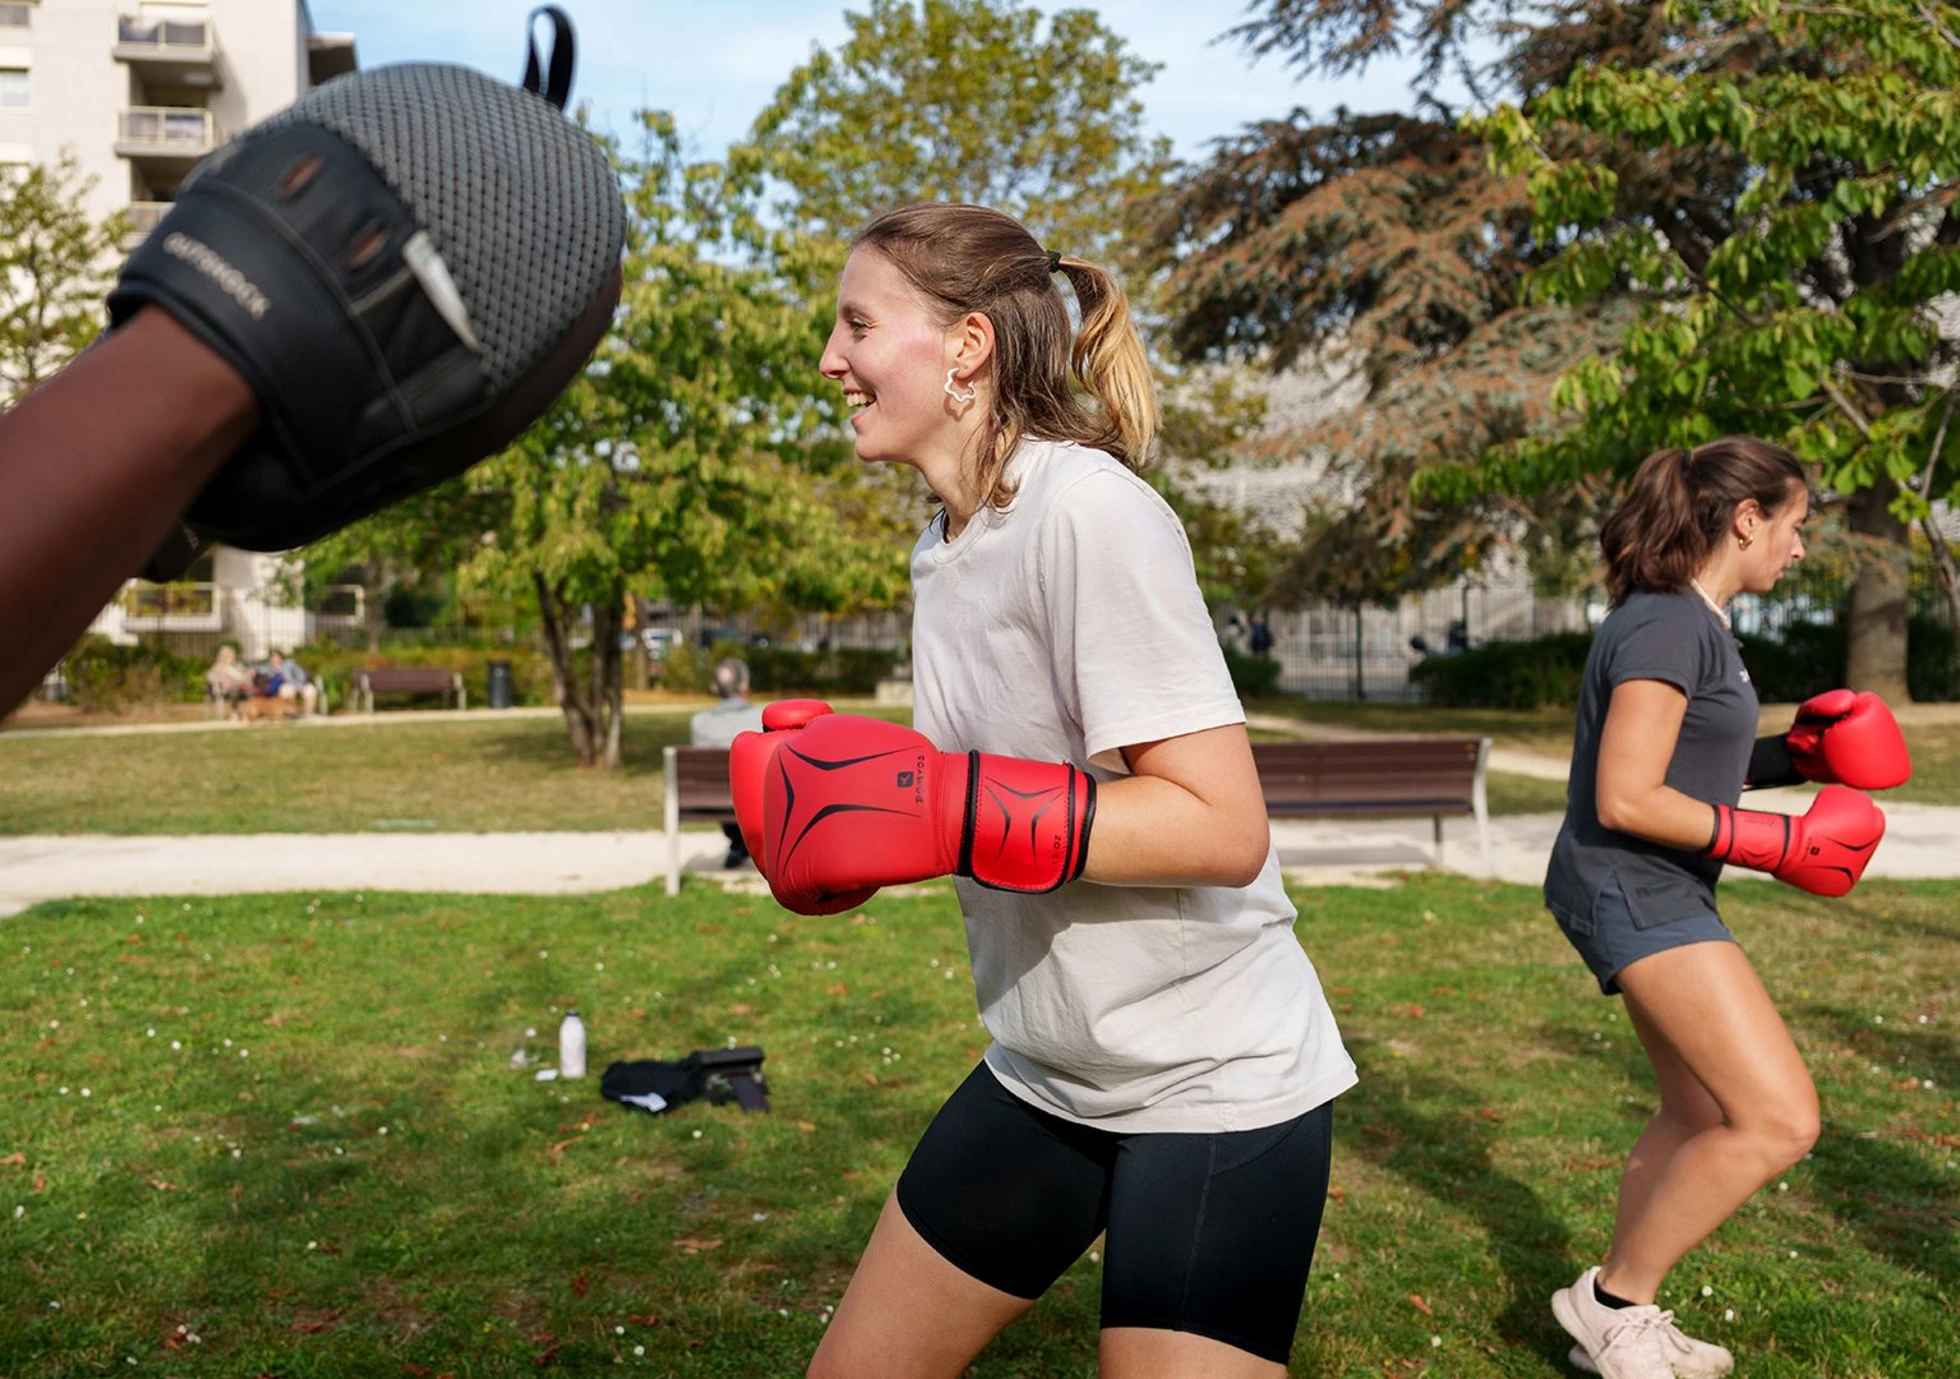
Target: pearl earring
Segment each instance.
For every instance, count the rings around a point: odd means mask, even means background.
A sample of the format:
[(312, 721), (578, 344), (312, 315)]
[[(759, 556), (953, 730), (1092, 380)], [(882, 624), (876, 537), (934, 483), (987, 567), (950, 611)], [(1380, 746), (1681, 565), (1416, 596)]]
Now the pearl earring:
[(1740, 549), (1747, 550), (1753, 542), (1753, 538), (1747, 535), (1738, 535), (1738, 545)]
[(956, 367), (948, 369), (943, 391), (957, 403), (961, 405), (971, 404), (977, 397), (977, 387), (970, 388), (963, 392), (956, 388), (955, 383)]

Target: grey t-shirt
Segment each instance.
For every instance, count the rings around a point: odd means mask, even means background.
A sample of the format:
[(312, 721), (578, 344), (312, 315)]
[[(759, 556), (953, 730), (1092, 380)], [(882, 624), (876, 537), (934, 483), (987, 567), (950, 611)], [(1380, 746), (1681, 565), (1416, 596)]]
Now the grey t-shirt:
[(1566, 816), (1551, 855), (1545, 885), (1546, 904), (1565, 919), (1590, 925), (1597, 896), (1608, 879), (1617, 876), (1636, 925), (1643, 927), (1714, 910), (1714, 888), (1723, 864), (1697, 851), (1669, 847), (1602, 826), (1596, 811), (1598, 745), (1614, 688), (1629, 680), (1658, 680), (1675, 686), (1688, 696), (1685, 715), (1664, 784), (1703, 802), (1734, 805), (1740, 796), (1758, 724), (1759, 704), (1734, 639), (1697, 595), (1690, 593), (1635, 593), (1607, 617), (1597, 633), (1586, 664), (1580, 692)]

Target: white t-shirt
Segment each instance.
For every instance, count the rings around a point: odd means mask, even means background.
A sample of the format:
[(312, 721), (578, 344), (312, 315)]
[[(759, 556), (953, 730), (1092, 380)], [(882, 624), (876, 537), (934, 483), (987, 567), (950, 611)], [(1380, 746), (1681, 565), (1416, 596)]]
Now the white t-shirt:
[[(1297, 941), (1275, 851), (1250, 887), (1134, 887), (1075, 882), (1047, 895), (1015, 895), (958, 879), (980, 1012), (994, 1041), (984, 1058), (1010, 1092), (1065, 1119), (1124, 1132), (1223, 1132), (1263, 1127), (1305, 1114), (1357, 1080), (1312, 965)], [(1245, 721), (1195, 578), (1189, 546), (1175, 513), (1149, 486), (1106, 453), (1072, 444), (1026, 441), (1009, 463), (1019, 491), (1006, 512), (984, 509), (949, 543), (935, 521), (913, 551), (915, 727), (938, 747), (1075, 763), (1105, 781), (1127, 773), (1121, 748)]]

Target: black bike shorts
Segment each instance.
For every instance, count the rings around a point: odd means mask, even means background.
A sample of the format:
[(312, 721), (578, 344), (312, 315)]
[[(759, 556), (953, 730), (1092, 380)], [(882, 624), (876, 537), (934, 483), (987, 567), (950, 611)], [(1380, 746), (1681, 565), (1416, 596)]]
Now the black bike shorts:
[(1018, 1297), (1036, 1299), (1105, 1232), (1101, 1326), (1163, 1329), (1203, 1335), (1283, 1365), (1289, 1359), (1330, 1178), (1332, 1103), (1271, 1127), (1227, 1133), (1115, 1133), (1066, 1121), (1016, 1098), (983, 1064), (974, 1070), (932, 1121), (898, 1182), (896, 1198), (909, 1223), (942, 1257), (981, 1282)]

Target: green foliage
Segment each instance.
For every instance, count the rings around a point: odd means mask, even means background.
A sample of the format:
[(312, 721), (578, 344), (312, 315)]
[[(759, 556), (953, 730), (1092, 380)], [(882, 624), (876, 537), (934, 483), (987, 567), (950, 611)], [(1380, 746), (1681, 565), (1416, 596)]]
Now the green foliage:
[[(553, 703), (549, 659), (535, 644), (509, 645), (488, 641), (475, 644), (388, 648), (378, 652), (348, 648), (331, 643), (297, 648), (291, 655), (321, 686), (336, 712), (350, 708), (354, 674), (363, 669), (386, 667), (432, 667), (462, 672), (469, 704), (482, 706), (488, 702), (488, 662), (502, 659), (512, 663), (514, 705), (540, 705)], [(378, 703), (386, 705), (386, 696), (377, 696)]]
[(662, 684), (669, 689), (711, 693), (713, 665), (724, 657), (740, 658), (749, 666), (752, 690), (759, 697), (779, 697), (795, 692), (807, 692), (817, 696), (867, 696), (873, 694), (879, 681), (889, 677), (902, 653), (894, 648), (848, 647), (812, 651), (793, 647), (747, 645), (729, 640), (704, 650), (688, 645), (678, 645), (669, 652), (662, 667)]
[(1283, 667), (1281, 661), (1269, 656), (1256, 656), (1239, 652), (1228, 647), (1223, 649), (1224, 658), (1234, 687), (1242, 699), (1269, 696), (1275, 693)]
[(205, 662), (199, 658), (174, 655), (166, 650), (145, 645), (121, 645), (98, 633), (85, 634), (61, 663), (69, 701), (88, 711), (122, 713), (177, 702), (196, 702), (203, 699)]
[(1530, 176), (1536, 234), (1564, 247), (1529, 283), (1531, 300), (1576, 307), (1618, 296), (1643, 304), (1614, 355), (1577, 361), (1559, 385), (1569, 425), (1498, 449), (1482, 467), (1427, 475), (1428, 492), (1441, 500), (1497, 490), (1524, 496), (1583, 472), (1626, 471), (1653, 449), (1748, 432), (1787, 444), (1839, 491), (1880, 488), (1898, 517), (1923, 515), (1931, 498), (1953, 494), (1960, 472), (1943, 454), (1954, 346), (1942, 340), (1934, 306), (1960, 283), (1960, 222), (1949, 208), (1960, 185), (1958, 6), (1871, 0), (1822, 7), (1768, 0), (1666, 6), (1667, 59), (1643, 66), (1590, 57), (1527, 101), (1468, 122), (1490, 144), (1495, 164)]
[(96, 179), (84, 177), (73, 150), (64, 148), (54, 164), (22, 164), (18, 177), (0, 178), (0, 399), (15, 397), (47, 378), (94, 339), (104, 324), (102, 300), (108, 284), (107, 267), (119, 261), (127, 223), (120, 212), (97, 224), (87, 217), (86, 197)]
[[(1237, 360), (1280, 372), (1300, 364), (1340, 396), (1249, 447), (1262, 456), (1309, 459), (1322, 466), (1330, 499), (1275, 562), (1270, 596), (1281, 604), (1315, 600), (1386, 602), (1445, 582), (1479, 563), (1508, 532), (1542, 555), (1568, 534), (1563, 525), (1541, 526), (1538, 504), (1485, 496), (1427, 502), (1409, 484), (1418, 467), (1464, 463), (1488, 448), (1532, 434), (1549, 416), (1552, 384), (1569, 364), (1610, 342), (1624, 314), (1612, 307), (1519, 304), (1520, 284), (1548, 251), (1532, 235), (1530, 197), (1524, 176), (1490, 168), (1479, 141), (1433, 105), (1418, 114), (1299, 110), (1245, 127), (1177, 181), (1152, 221), (1149, 235), (1166, 276), (1170, 342), (1182, 359)], [(1284, 51), (1301, 69), (1343, 72), (1364, 66), (1405, 27), (1449, 47), (1455, 27), (1475, 5), (1374, 3), (1365, 22), (1343, 7), (1266, 0), (1235, 34), (1260, 52)]]
[(840, 242), (877, 214), (911, 201), (963, 201), (994, 207), (1022, 219), (1043, 243), (1082, 257), (1122, 259), (1125, 204), (1153, 187), (1169, 166), (1169, 140), (1147, 136), (1137, 91), (1158, 69), (1126, 49), (1124, 41), (1089, 8), (1060, 9), (1049, 15), (1013, 0), (870, 0), (868, 12), (845, 12), (849, 36), (836, 50), (819, 49), (792, 73), (754, 125), (750, 155), (789, 191), (780, 211), (819, 236)]
[(1576, 705), (1592, 638), (1590, 633), (1559, 633), (1528, 640), (1495, 642), (1452, 656), (1432, 656), (1409, 668), (1410, 681), (1422, 686), (1429, 702), (1440, 706), (1522, 709)]

